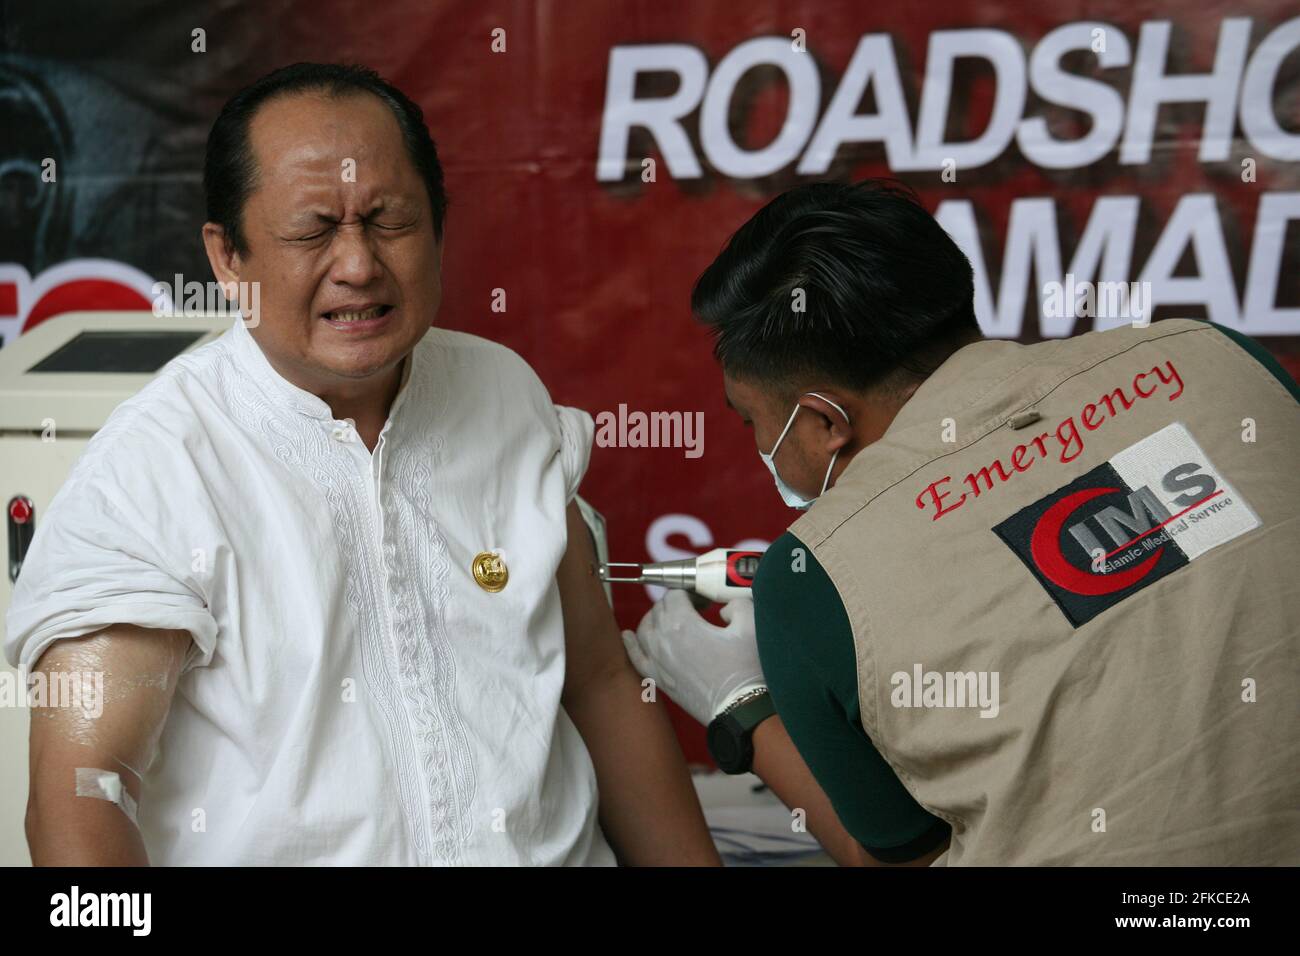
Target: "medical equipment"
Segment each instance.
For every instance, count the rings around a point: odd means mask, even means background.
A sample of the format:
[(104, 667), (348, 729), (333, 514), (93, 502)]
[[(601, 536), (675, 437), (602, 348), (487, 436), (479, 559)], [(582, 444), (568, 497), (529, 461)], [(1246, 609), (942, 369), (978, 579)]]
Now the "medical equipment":
[(219, 337), (232, 323), (228, 315), (158, 318), (148, 311), (131, 312), (77, 312), (54, 317), (17, 337), (0, 352), (0, 499), (5, 502), (8, 536), (7, 572), (0, 586), (0, 610), (7, 609), (11, 587), (41, 516), (85, 446), (115, 408), (146, 385), (170, 359)]
[[(740, 597), (752, 598), (751, 588), (763, 551), (716, 548), (698, 557), (656, 563), (602, 563), (599, 570), (600, 579), (606, 582), (651, 584), (669, 588), (684, 589), (709, 600), (724, 603)], [(631, 576), (610, 576), (613, 568), (636, 568), (636, 572)]]
[[(606, 527), (606, 522), (603, 515), (581, 497), (575, 495), (574, 499), (587, 526), (590, 533), (598, 567), (604, 568), (608, 560), (608, 543)], [(612, 607), (613, 601), (612, 592), (608, 583), (601, 577), (602, 585), (607, 599)]]

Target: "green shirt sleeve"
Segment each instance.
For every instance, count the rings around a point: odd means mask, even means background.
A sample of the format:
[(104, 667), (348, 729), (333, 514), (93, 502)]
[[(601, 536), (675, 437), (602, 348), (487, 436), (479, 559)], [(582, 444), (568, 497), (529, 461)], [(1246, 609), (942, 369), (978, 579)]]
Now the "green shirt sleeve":
[(858, 701), (856, 655), (850, 623), (838, 592), (823, 568), (797, 537), (787, 532), (767, 550), (753, 582), (759, 657), (776, 709), (799, 753), (830, 800), (843, 826), (872, 856), (884, 862), (906, 862), (926, 854), (950, 835), (948, 824), (924, 810), (905, 789), (862, 728)]

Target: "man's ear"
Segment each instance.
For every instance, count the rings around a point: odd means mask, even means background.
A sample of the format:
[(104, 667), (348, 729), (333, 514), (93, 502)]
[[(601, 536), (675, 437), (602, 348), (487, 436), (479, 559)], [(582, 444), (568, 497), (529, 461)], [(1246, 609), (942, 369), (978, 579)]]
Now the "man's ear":
[(851, 396), (839, 391), (822, 390), (817, 394), (807, 393), (798, 398), (799, 405), (821, 416), (826, 424), (826, 446), (828, 450), (835, 451), (850, 443), (854, 433), (853, 424), (845, 419), (843, 415), (827, 401), (818, 396), (823, 395), (850, 415), (856, 417), (855, 412), (860, 414), (858, 401)]
[(229, 241), (224, 226), (207, 221), (202, 228), (202, 235), (206, 253), (215, 278), (219, 283), (239, 283), (242, 265), (241, 258)]

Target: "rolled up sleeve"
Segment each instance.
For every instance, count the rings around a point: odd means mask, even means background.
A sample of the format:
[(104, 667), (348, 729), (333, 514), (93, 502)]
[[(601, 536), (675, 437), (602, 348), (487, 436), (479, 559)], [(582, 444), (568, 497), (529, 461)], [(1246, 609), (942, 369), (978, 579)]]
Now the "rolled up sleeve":
[(589, 463), (594, 434), (594, 422), (590, 414), (577, 408), (554, 405), (559, 423), (561, 439), (560, 456), (566, 483), (566, 505), (576, 495)]
[(139, 527), (122, 512), (104, 490), (85, 480), (60, 492), (38, 527), (15, 585), (6, 618), (5, 657), (14, 666), (28, 673), (52, 642), (86, 635), (110, 625), (135, 625), (148, 628), (186, 630), (192, 635), (194, 645), (184, 669), (209, 664), (215, 647), (218, 626), (203, 597), (182, 580), (183, 569), (172, 568), (152, 539), (155, 529)]

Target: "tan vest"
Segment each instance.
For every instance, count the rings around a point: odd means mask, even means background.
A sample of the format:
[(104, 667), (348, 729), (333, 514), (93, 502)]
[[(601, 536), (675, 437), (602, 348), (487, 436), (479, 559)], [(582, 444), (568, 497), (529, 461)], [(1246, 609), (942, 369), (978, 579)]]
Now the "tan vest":
[(856, 455), (831, 490), (791, 528), (824, 566), (843, 600), (854, 633), (863, 728), (916, 801), (953, 825), (949, 864), (1299, 864), (1300, 846), (1300, 405), (1267, 369), (1218, 330), (1198, 321), (1168, 320), (1033, 345), (987, 340), (961, 349), (917, 390), (881, 440)]

